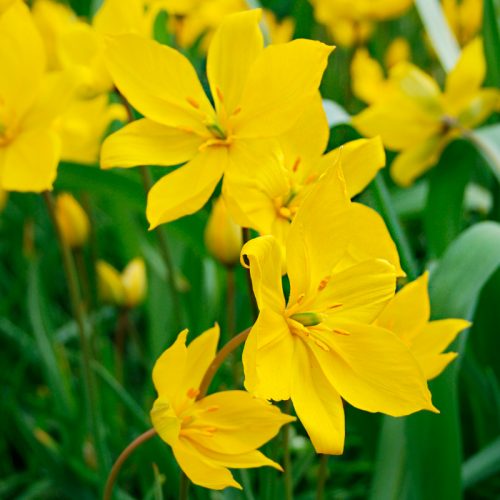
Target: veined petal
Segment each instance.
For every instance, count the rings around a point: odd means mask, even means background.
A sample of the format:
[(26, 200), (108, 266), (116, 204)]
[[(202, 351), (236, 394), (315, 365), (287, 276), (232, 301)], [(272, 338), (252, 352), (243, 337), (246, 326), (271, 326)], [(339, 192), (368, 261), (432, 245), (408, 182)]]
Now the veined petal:
[(175, 128), (162, 125), (147, 119), (140, 119), (129, 124), (109, 136), (102, 145), (100, 162), (102, 168), (121, 167), (132, 167), (140, 165), (161, 165), (168, 166), (183, 163), (195, 157), (203, 140), (196, 134)]
[(279, 140), (284, 153), (286, 167), (291, 171), (296, 168), (300, 178), (305, 179), (309, 173), (311, 167), (321, 156), (327, 147), (329, 135), (329, 128), (326, 115), (322, 102), (321, 95), (318, 93), (292, 128), (289, 129)]
[(228, 487), (233, 487), (239, 489), (243, 489), (234, 479), (231, 473), (227, 468), (216, 463), (201, 453), (191, 440), (185, 438), (179, 440), (178, 444), (172, 447), (174, 455), (180, 467), (183, 471), (194, 484), (207, 488), (217, 490), (221, 490)]
[(437, 135), (429, 138), (402, 152), (397, 156), (391, 165), (390, 173), (394, 181), (399, 185), (405, 187), (409, 186), (420, 176), (437, 164), (441, 154), (450, 139), (449, 137)]
[(253, 228), (264, 234), (270, 234), (273, 221), (276, 214), (274, 199), (288, 194), (290, 187), (289, 179), (283, 165), (283, 156), (278, 142), (274, 140), (239, 140), (230, 146), (229, 159), (229, 166), (225, 174), (223, 184), (223, 195), (233, 220), (240, 226)]
[(153, 382), (156, 390), (160, 398), (166, 398), (173, 404), (176, 400), (185, 375), (187, 359), (188, 357), (186, 345), (187, 328), (178, 335), (176, 340), (172, 346), (165, 350), (155, 363), (152, 373)]
[(262, 236), (248, 241), (243, 247), (241, 253), (242, 265), (250, 269), (253, 289), (259, 309), (262, 310), (269, 308), (277, 312), (282, 312), (285, 306), (281, 278), (281, 267), (282, 255), (280, 247), (276, 239), (272, 236)]
[(287, 270), (290, 280), (291, 290), (289, 302), (294, 304), (300, 294), (315, 290), (322, 279), (329, 274), (344, 254), (347, 243), (350, 237), (350, 233), (340, 234), (338, 230), (338, 223), (341, 213), (347, 210), (350, 205), (340, 165), (336, 164), (331, 167), (310, 191), (303, 201), (291, 225), (286, 245), (287, 265)]
[(330, 351), (325, 351), (310, 341), (309, 346), (328, 379), (344, 399), (357, 408), (371, 412), (381, 412), (393, 416), (402, 416), (424, 409), (436, 411), (431, 402), (431, 396), (427, 386), (425, 377), (415, 359), (403, 342), (392, 332), (375, 326), (339, 322), (333, 331), (319, 330), (315, 333), (321, 341), (330, 347)]
[(323, 171), (340, 159), (349, 197), (352, 198), (364, 190), (375, 177), (380, 169), (385, 166), (386, 162), (385, 152), (380, 137), (376, 137), (371, 139), (360, 139), (351, 141), (321, 157), (316, 167), (319, 171)]
[[(276, 401), (290, 399), (290, 385), (294, 368), (293, 364), (295, 340), (283, 316), (269, 309), (262, 309), (253, 327), (248, 338), (250, 353), (246, 353), (247, 344), (243, 354), (243, 361), (245, 373), (245, 388), (252, 393), (259, 397)], [(248, 363), (255, 363), (254, 367)]]
[(286, 44), (272, 45), (265, 48), (251, 68), (241, 100), (241, 111), (234, 119), (235, 135), (242, 137), (274, 137), (284, 133), (298, 120), (316, 94), (332, 48), (320, 42), (308, 40), (295, 40)]
[(146, 213), (151, 229), (159, 225), (193, 213), (200, 209), (207, 201), (214, 190), (222, 175), (227, 164), (227, 149), (222, 147), (208, 148), (196, 156), (188, 163), (165, 176), (156, 183), (149, 192)]
[[(363, 323), (369, 323), (373, 321), (388, 302), (394, 296), (396, 283), (396, 274), (393, 266), (386, 261), (379, 259), (371, 259), (347, 268), (339, 272), (333, 272), (324, 288), (319, 290), (316, 296), (311, 300), (311, 310), (321, 312), (328, 316), (327, 323), (334, 325), (338, 319)], [(308, 309), (308, 304), (304, 303), (303, 308)]]
[(0, 187), (8, 191), (35, 192), (41, 192), (45, 190), (51, 190), (57, 174), (57, 168), (60, 156), (60, 139), (51, 129), (32, 129), (24, 132), (17, 136), (6, 148), (3, 169), (1, 173)]
[(263, 37), (259, 27), (259, 22), (261, 15), (261, 9), (256, 9), (226, 16), (214, 35), (209, 47), (207, 61), (207, 73), (211, 92), (219, 112), (224, 108), (228, 116), (232, 115), (239, 104), (250, 68), (263, 49)]
[(444, 319), (442, 320), (432, 321), (426, 324), (411, 340), (411, 350), (421, 365), (426, 375), (429, 379), (435, 377), (439, 372), (435, 373), (431, 366), (427, 366), (426, 360), (431, 361), (434, 356), (439, 355), (452, 343), (460, 332), (469, 327), (471, 323), (465, 320), (459, 319)]
[(9, 106), (13, 108), (19, 119), (34, 101), (45, 67), (45, 54), (43, 48), (43, 43), (38, 31), (35, 26), (28, 8), (23, 2), (16, 1), (0, 15), (0, 65), (2, 69), (0, 75), (0, 99)]
[(338, 455), (343, 453), (345, 434), (345, 422), (343, 404), (339, 394), (323, 373), (314, 356), (309, 353), (306, 345), (298, 340), (296, 348), (296, 363), (292, 383), (292, 401), (297, 414), (305, 428), (317, 453), (321, 453)]
[(244, 391), (225, 391), (210, 395), (195, 403), (196, 410), (200, 412), (200, 425), (216, 429), (213, 435), (208, 435), (200, 433), (193, 435), (192, 439), (205, 448), (217, 453), (229, 455), (238, 455), (250, 452), (260, 447), (275, 436), (278, 432), (280, 427), (295, 420), (295, 418), (281, 413), (277, 407)]
[(208, 135), (204, 122), (207, 116), (213, 116), (214, 112), (204, 92), (192, 65), (181, 53), (169, 47), (136, 35), (108, 36), (105, 54), (107, 66), (117, 87), (136, 109), (146, 117), (164, 125), (190, 130), (203, 135)]
[(486, 72), (486, 63), (483, 50), (483, 44), (481, 38), (478, 37), (471, 41), (467, 46), (463, 48), (462, 53), (455, 67), (449, 73), (446, 80), (445, 91), (445, 98), (450, 109), (454, 115), (462, 109), (466, 102), (470, 100), (479, 90), (485, 78)]
[(403, 340), (408, 343), (417, 332), (427, 324), (430, 316), (430, 304), (428, 292), (428, 274), (426, 271), (422, 276), (402, 288), (387, 305), (376, 319), (375, 324), (376, 325), (389, 330), (396, 334)]

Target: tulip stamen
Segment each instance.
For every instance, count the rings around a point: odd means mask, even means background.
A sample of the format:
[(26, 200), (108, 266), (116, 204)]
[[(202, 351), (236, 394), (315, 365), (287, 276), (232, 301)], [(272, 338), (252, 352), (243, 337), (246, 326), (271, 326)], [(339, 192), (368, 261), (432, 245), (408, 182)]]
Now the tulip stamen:
[(186, 100), (192, 107), (196, 109), (200, 109), (200, 105), (198, 101), (191, 97), (187, 97)]

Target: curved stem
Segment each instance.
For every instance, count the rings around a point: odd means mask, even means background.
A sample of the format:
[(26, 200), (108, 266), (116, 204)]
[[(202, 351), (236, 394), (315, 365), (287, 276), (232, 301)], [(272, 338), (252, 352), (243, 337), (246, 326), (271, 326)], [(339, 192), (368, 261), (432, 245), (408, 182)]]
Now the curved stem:
[(156, 435), (156, 430), (152, 428), (139, 436), (126, 447), (115, 462), (111, 470), (106, 483), (103, 496), (103, 500), (110, 500), (112, 497), (113, 488), (122, 466), (135, 449), (142, 444)]
[(316, 500), (324, 500), (325, 496), (324, 493), (326, 482), (328, 475), (328, 461), (329, 455), (322, 454), (319, 458), (320, 460), (318, 474), (317, 488), (316, 495)]
[(235, 336), (219, 351), (207, 370), (200, 385), (198, 399), (203, 398), (206, 394), (214, 376), (226, 358), (230, 354), (246, 340), (250, 332), (251, 328), (248, 328)]

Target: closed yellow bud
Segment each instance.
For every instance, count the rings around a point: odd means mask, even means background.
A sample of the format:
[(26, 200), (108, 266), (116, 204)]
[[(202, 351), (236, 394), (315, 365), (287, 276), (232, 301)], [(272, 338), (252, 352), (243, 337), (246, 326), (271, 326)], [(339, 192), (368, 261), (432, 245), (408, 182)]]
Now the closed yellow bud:
[(105, 302), (117, 305), (121, 305), (124, 303), (125, 293), (121, 277), (118, 271), (112, 266), (104, 261), (98, 260), (96, 267), (98, 291), (100, 299)]
[(145, 264), (142, 258), (135, 258), (127, 265), (123, 272), (121, 277), (124, 293), (124, 305), (128, 307), (135, 307), (143, 301), (146, 293), (147, 282)]
[(397, 65), (399, 63), (409, 61), (411, 58), (411, 50), (410, 46), (408, 42), (405, 38), (401, 37), (396, 37), (391, 43), (388, 47), (385, 54), (385, 62), (387, 69)]
[(239, 258), (242, 245), (242, 240), (241, 229), (229, 216), (224, 200), (220, 197), (214, 203), (204, 233), (205, 244), (210, 254), (216, 259), (226, 266), (232, 266), (239, 262)]
[(87, 215), (81, 206), (71, 194), (63, 193), (56, 197), (55, 207), (57, 222), (59, 226), (63, 240), (71, 248), (77, 248), (84, 245), (88, 238), (90, 228), (90, 224)]

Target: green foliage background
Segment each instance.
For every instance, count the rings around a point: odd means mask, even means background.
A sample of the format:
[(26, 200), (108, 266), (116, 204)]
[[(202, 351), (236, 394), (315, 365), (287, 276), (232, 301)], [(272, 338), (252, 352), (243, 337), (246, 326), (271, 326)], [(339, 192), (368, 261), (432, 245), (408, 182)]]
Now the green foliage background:
[[(474, 320), (474, 326), (455, 345), (462, 355), (431, 387), (440, 415), (420, 414), (399, 420), (347, 409), (347, 442), (345, 455), (330, 458), (325, 497), (331, 499), (412, 500), (500, 498), (500, 238), (500, 126), (496, 115), (474, 141), (455, 141), (444, 153), (437, 168), (409, 189), (397, 189), (383, 173), (360, 198), (383, 214), (401, 250), (406, 241), (413, 274), (430, 267), (433, 318), (462, 317)], [(104, 478), (93, 469), (95, 450), (91, 449), (83, 404), (76, 323), (72, 320), (56, 237), (40, 196), (14, 193), (0, 219), (0, 381), (0, 499), (96, 499)], [(148, 413), (155, 396), (149, 373), (156, 358), (173, 340), (182, 326), (197, 334), (218, 321), (226, 338), (226, 271), (207, 255), (202, 236), (209, 209), (168, 225), (165, 231), (172, 247), (178, 287), (182, 290), (181, 325), (177, 324), (155, 236), (146, 230), (144, 193), (138, 171), (102, 170), (63, 163), (55, 189), (71, 191), (83, 202), (91, 217), (94, 232), (91, 244), (81, 256), (89, 271), (98, 256), (121, 268), (133, 257), (143, 255), (149, 272), (147, 301), (130, 315), (133, 334), (128, 340), (122, 380), (117, 380), (114, 339), (119, 310), (95, 302), (95, 277), (90, 279), (92, 318), (96, 326), (92, 340), (97, 359), (92, 367), (98, 379), (104, 451), (108, 468), (122, 449), (150, 426)], [(179, 471), (168, 447), (156, 438), (138, 449), (123, 469), (116, 498), (175, 498), (179, 484)], [(390, 40), (400, 34), (410, 40), (415, 62), (443, 82), (444, 70), (425, 42), (419, 12), (415, 7), (401, 19), (380, 24), (369, 46), (380, 60)], [(215, 493), (192, 487), (192, 499), (284, 499), (282, 475), (272, 469), (234, 473), (245, 487), (244, 492), (229, 490)], [(292, 473), (296, 498), (305, 500), (316, 496), (318, 460), (299, 423), (292, 430)], [(349, 77), (350, 49), (336, 49), (322, 85), (323, 97), (337, 101), (351, 114), (363, 108), (351, 95)], [(488, 65), (488, 85), (500, 85), (500, 9), (498, 0), (485, 0), (484, 35)], [(325, 29), (315, 23), (309, 1), (269, 0), (261, 3), (281, 16), (293, 16), (297, 23), (295, 36), (328, 40)], [(252, 323), (244, 269), (236, 269), (237, 329), (242, 330)], [(330, 148), (356, 137), (355, 131), (343, 123), (332, 129)], [(89, 16), (99, 7), (97, 0), (72, 0), (71, 5), (79, 15)], [(282, 461), (283, 444), (279, 436), (264, 450), (275, 460)], [(213, 387), (225, 388), (231, 383), (231, 370), (226, 365), (218, 374)], [(193, 61), (201, 69), (204, 63), (199, 57)]]

